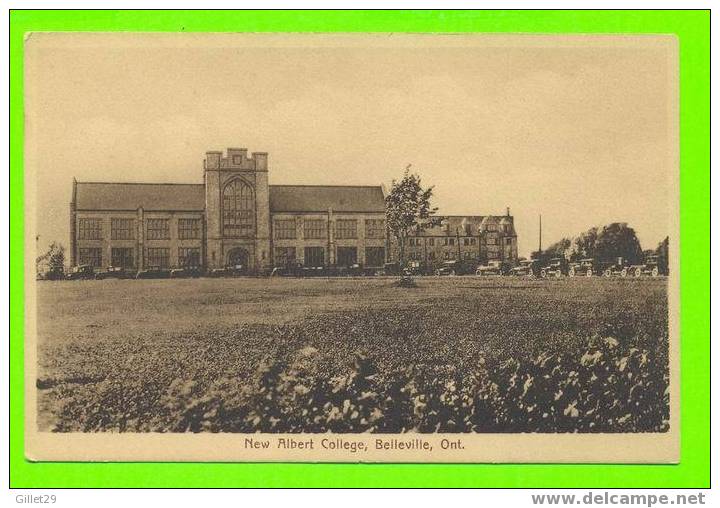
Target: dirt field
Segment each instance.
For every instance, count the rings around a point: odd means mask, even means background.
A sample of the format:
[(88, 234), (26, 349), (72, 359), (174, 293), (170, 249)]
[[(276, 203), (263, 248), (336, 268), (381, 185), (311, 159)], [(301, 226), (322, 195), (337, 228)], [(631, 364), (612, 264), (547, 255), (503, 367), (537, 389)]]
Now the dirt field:
[[(450, 366), (460, 372), (473, 368), (481, 361), (492, 366), (511, 359), (531, 359), (544, 354), (581, 352), (597, 337), (612, 337), (623, 346), (667, 351), (667, 296), (665, 279), (622, 279), (586, 278), (551, 280), (461, 277), (416, 278), (417, 288), (397, 288), (391, 278), (332, 279), (257, 279), (117, 280), (38, 283), (38, 377), (40, 422), (44, 429), (124, 430), (111, 415), (105, 418), (98, 405), (128, 408), (129, 428), (166, 430), (154, 408), (179, 378), (201, 384), (227, 377), (242, 379), (252, 375), (261, 363), (288, 362), (300, 352), (313, 350), (318, 370), (330, 377), (351, 367), (358, 351), (363, 352), (383, 375), (411, 365)], [(111, 394), (112, 400), (98, 400), (99, 392)]]

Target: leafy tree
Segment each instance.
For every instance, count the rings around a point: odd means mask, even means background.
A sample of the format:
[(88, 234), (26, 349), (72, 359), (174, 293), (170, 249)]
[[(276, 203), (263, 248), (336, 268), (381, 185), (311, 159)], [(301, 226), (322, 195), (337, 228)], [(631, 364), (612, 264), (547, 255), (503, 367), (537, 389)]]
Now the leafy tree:
[(40, 256), (36, 258), (36, 270), (39, 272), (43, 263), (46, 263), (49, 271), (56, 272), (60, 272), (63, 270), (65, 262), (65, 250), (64, 246), (56, 242), (52, 242), (46, 252)]
[(401, 263), (405, 263), (405, 243), (408, 236), (412, 233), (418, 233), (427, 228), (439, 224), (439, 218), (433, 216), (437, 209), (430, 204), (433, 192), (433, 186), (423, 189), (419, 175), (410, 172), (410, 164), (405, 169), (403, 177), (400, 181), (393, 180), (390, 193), (385, 197), (386, 215), (388, 228), (397, 241), (400, 248), (399, 258)]
[(595, 256), (595, 246), (598, 236), (598, 227), (593, 227), (574, 238), (565, 254), (566, 258), (571, 261), (576, 261), (580, 259), (591, 258)]
[(599, 260), (605, 261), (609, 261), (617, 257), (621, 257), (631, 264), (640, 263), (643, 257), (640, 243), (633, 228), (629, 227), (626, 223), (613, 223), (603, 227), (599, 233), (595, 242), (595, 248), (594, 257)]

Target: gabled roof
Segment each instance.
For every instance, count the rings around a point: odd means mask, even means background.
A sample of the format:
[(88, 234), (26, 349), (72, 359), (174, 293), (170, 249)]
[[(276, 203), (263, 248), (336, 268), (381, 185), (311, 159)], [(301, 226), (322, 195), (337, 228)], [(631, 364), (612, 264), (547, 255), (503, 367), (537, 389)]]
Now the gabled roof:
[(203, 184), (108, 183), (94, 182), (77, 182), (75, 201), (77, 210), (135, 210), (141, 207), (146, 210), (161, 211), (203, 211), (205, 207), (205, 188)]
[(270, 212), (326, 212), (330, 208), (335, 212), (385, 212), (384, 196), (381, 186), (321, 186), (299, 185), (270, 185)]

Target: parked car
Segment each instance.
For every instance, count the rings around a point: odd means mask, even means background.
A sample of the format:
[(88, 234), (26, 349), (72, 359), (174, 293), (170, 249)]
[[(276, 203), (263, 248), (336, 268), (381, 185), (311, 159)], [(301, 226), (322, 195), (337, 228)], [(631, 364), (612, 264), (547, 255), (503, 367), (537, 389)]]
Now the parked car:
[(138, 272), (135, 277), (137, 279), (161, 279), (170, 277), (170, 270), (155, 266), (153, 267), (148, 267), (139, 271)]
[(640, 277), (644, 275), (648, 275), (653, 277), (657, 277), (660, 273), (659, 262), (659, 255), (650, 255), (645, 258), (645, 263), (638, 265), (631, 265), (628, 269), (628, 273), (633, 275), (636, 277)]
[(376, 273), (377, 275), (386, 276), (392, 276), (399, 275), (401, 271), (400, 264), (396, 262), (388, 262), (383, 264), (383, 268)]
[(170, 270), (170, 278), (196, 278), (201, 276), (203, 272), (202, 268), (198, 266), (186, 266), (188, 267), (177, 268)]
[(36, 279), (39, 280), (62, 280), (66, 278), (63, 267), (59, 266), (60, 267), (54, 267), (44, 272), (38, 273)]
[(566, 258), (552, 258), (547, 265), (540, 269), (540, 277), (545, 278), (552, 277), (559, 278), (568, 273), (568, 264)]
[(474, 267), (470, 264), (462, 261), (456, 260), (449, 260), (444, 262), (434, 273), (438, 276), (448, 275), (452, 276), (459, 275), (464, 275), (468, 274), (473, 273)]
[(67, 280), (85, 280), (94, 279), (95, 275), (94, 268), (89, 265), (77, 265), (79, 266), (72, 267), (66, 275)]
[(289, 263), (284, 266), (278, 267), (273, 268), (271, 272), (270, 271), (270, 276), (277, 276), (296, 277), (301, 275), (300, 270), (301, 272), (302, 265), (299, 263)]
[(514, 267), (509, 270), (509, 274), (515, 276), (520, 276), (533, 277), (535, 274), (535, 268), (536, 264), (537, 264), (535, 260), (521, 260), (518, 265)]
[(587, 259), (582, 259), (569, 265), (568, 274), (570, 277), (581, 276), (592, 277), (595, 271), (594, 264), (595, 266), (594, 259), (590, 258), (585, 258)]
[(507, 271), (507, 267), (502, 261), (494, 260), (489, 262), (485, 265), (481, 265), (476, 268), (475, 273), (476, 275), (481, 276), (495, 275), (497, 276), (504, 275)]
[(623, 258), (619, 257), (616, 260), (606, 264), (603, 268), (603, 276), (608, 277), (618, 276), (622, 277), (626, 277), (628, 274), (628, 268)]
[(134, 277), (134, 273), (130, 273), (124, 267), (119, 267), (109, 266), (104, 270), (96, 273), (95, 278), (99, 280), (104, 279), (112, 278), (121, 279), (125, 279)]
[(404, 272), (411, 276), (423, 275), (427, 273), (426, 270), (426, 266), (424, 262), (417, 260), (411, 260), (407, 262)]
[(242, 265), (230, 265), (223, 268), (217, 268), (213, 269), (208, 273), (212, 277), (235, 277), (244, 275), (248, 274), (246, 268)]

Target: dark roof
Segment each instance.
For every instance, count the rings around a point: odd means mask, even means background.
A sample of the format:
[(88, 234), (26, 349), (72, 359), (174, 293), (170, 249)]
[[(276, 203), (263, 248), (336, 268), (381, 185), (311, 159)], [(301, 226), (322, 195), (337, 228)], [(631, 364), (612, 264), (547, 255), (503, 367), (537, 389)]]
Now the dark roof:
[(203, 184), (165, 184), (143, 183), (119, 183), (77, 182), (75, 201), (77, 210), (135, 210), (141, 207), (146, 210), (167, 211), (177, 210), (188, 211), (203, 211), (205, 207), (205, 192)]
[(270, 185), (270, 212), (323, 212), (331, 208), (335, 212), (385, 212), (385, 206), (383, 192), (381, 186), (319, 186), (297, 185)]
[[(141, 207), (146, 210), (167, 211), (177, 210), (190, 211), (203, 211), (205, 207), (205, 190), (203, 184), (127, 183), (77, 182), (75, 202), (77, 210), (135, 210)], [(331, 208), (337, 212), (384, 212), (385, 208), (383, 192), (381, 186), (320, 186), (298, 185), (270, 185), (270, 211), (275, 212), (324, 212)]]

